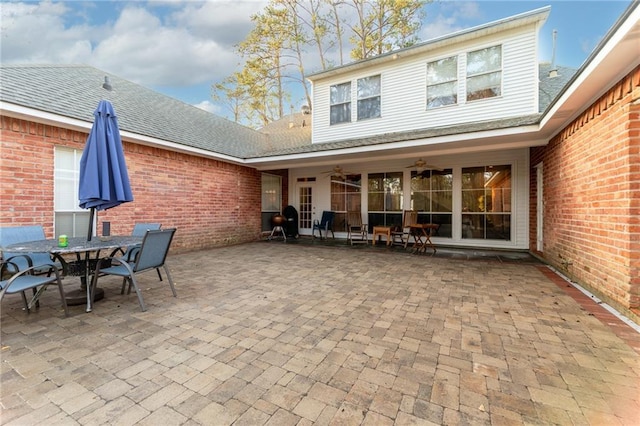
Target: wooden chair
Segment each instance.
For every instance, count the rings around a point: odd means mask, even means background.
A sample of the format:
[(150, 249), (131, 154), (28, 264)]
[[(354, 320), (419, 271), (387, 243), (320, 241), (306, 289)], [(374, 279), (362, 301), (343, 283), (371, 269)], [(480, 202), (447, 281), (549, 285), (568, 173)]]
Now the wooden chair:
[(360, 211), (352, 211), (347, 213), (347, 227), (348, 233), (347, 238), (351, 245), (355, 243), (361, 243), (368, 244), (368, 231), (367, 224), (362, 224), (362, 217)]
[(416, 224), (418, 219), (418, 212), (414, 210), (405, 210), (403, 213), (403, 218), (402, 227), (392, 232), (392, 244), (397, 245), (401, 245), (406, 249), (411, 235), (411, 225)]

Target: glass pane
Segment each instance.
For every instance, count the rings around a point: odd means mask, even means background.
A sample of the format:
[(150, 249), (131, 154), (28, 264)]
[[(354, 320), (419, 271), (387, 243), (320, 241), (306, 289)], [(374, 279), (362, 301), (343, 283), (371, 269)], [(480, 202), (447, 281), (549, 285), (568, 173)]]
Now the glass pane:
[(368, 98), (369, 99), (358, 100), (358, 108), (357, 115), (358, 120), (381, 117), (380, 99), (379, 95), (378, 97)]
[(502, 240), (510, 240), (510, 215), (506, 215), (488, 214), (486, 217), (486, 229), (485, 231), (486, 235), (485, 239)]
[(373, 193), (370, 192), (368, 195), (368, 205), (369, 211), (384, 211), (384, 194), (379, 192)]
[(480, 238), (484, 238), (484, 215), (462, 214), (462, 238), (465, 239)]
[(351, 122), (351, 103), (346, 103), (344, 104), (340, 104), (331, 106), (330, 111), (330, 124), (336, 124), (346, 122)]
[(430, 198), (427, 192), (414, 192), (411, 207), (412, 210), (430, 212)]
[(462, 189), (477, 189), (484, 188), (485, 178), (484, 180), (484, 175), (485, 167), (472, 167), (468, 168), (462, 168)]
[(485, 212), (485, 195), (484, 190), (462, 190), (462, 212)]
[(453, 179), (452, 169), (445, 169), (441, 171), (435, 171), (435, 170), (431, 172), (431, 190), (447, 190), (452, 191)]
[(501, 69), (502, 62), (501, 57), (501, 46), (492, 46), (494, 47), (487, 48), (472, 52), (467, 53), (467, 75), (469, 76), (473, 75)]
[(336, 213), (334, 218), (333, 227), (334, 232), (347, 232), (346, 215), (346, 213), (345, 213), (340, 212)]
[(378, 97), (380, 94), (380, 76), (379, 75), (358, 79), (357, 86), (357, 93), (358, 99), (361, 99), (371, 97)]
[(467, 81), (467, 100), (469, 101), (493, 97), (501, 95), (501, 72), (496, 72), (494, 73), (486, 74), (468, 78)]
[(433, 234), (436, 236), (446, 238), (452, 238), (452, 214), (433, 214), (431, 217), (431, 222), (429, 223), (434, 223), (439, 225), (438, 230)]
[(440, 83), (449, 82), (457, 79), (457, 57), (454, 56), (429, 63), (427, 67), (427, 73), (428, 85), (435, 85)]
[(431, 198), (432, 202), (430, 211), (435, 212), (452, 212), (452, 191), (433, 191)]
[(427, 91), (427, 108), (433, 108), (448, 105), (457, 104), (457, 92), (458, 90), (457, 81), (453, 82), (440, 84), (432, 86), (428, 86)]
[(350, 102), (351, 90), (351, 82), (335, 85), (330, 87), (330, 101), (331, 105)]

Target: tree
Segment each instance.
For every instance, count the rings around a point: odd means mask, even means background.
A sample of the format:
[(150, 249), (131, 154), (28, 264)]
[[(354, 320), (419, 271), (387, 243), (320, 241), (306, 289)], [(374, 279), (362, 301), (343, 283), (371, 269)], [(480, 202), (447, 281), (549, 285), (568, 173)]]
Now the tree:
[(353, 46), (350, 57), (355, 60), (366, 59), (386, 53), (396, 49), (408, 47), (414, 44), (418, 41), (416, 34), (420, 27), (424, 14), (423, 9), (428, 0), (351, 0), (350, 4), (355, 10), (358, 18), (355, 24), (350, 26), (352, 33), (350, 40)]
[[(291, 89), (297, 87), (302, 90), (305, 102), (311, 107), (311, 98), (306, 80), (306, 70), (309, 63), (316, 64), (322, 71), (332, 67), (334, 63), (343, 64), (343, 41), (347, 34), (352, 46), (350, 57), (356, 60), (370, 58), (398, 48), (408, 47), (416, 42), (424, 7), (429, 0), (270, 0), (269, 4), (260, 12), (252, 16), (255, 26), (246, 39), (237, 45), (237, 50), (244, 60), (241, 71), (213, 86), (218, 102), (223, 95), (234, 114), (235, 121), (265, 124), (284, 116), (284, 106), (291, 98)], [(353, 16), (355, 11), (356, 18), (352, 24), (348, 23), (347, 16)], [(317, 55), (309, 55), (307, 48), (311, 48)], [(331, 56), (337, 59), (332, 62)]]

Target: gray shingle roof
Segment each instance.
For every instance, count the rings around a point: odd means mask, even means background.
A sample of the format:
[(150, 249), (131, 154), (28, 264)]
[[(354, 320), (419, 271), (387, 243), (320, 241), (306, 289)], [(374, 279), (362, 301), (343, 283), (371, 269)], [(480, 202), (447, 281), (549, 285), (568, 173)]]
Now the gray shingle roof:
[[(113, 102), (121, 130), (239, 158), (246, 158), (257, 155), (265, 150), (267, 139), (266, 135), (116, 76), (89, 66), (79, 65), (1, 65), (0, 70), (0, 99), (6, 102), (89, 122), (93, 122), (93, 112), (102, 98)], [(114, 90), (110, 93), (102, 88), (105, 75), (109, 77)]]
[[(568, 83), (577, 71), (577, 69), (559, 66), (555, 66), (550, 63), (541, 63), (539, 66), (539, 112), (544, 112), (555, 98)], [(556, 70), (555, 74), (551, 74), (552, 70)]]
[[(363, 147), (402, 141), (487, 130), (531, 125), (540, 121), (541, 114), (484, 122), (478, 122), (446, 127), (421, 129), (405, 132), (392, 132), (370, 137), (315, 144), (311, 144), (311, 116), (299, 113), (287, 116), (256, 131), (121, 78), (89, 66), (79, 65), (1, 65), (0, 70), (0, 99), (6, 102), (89, 122), (93, 122), (93, 113), (100, 99), (107, 99), (113, 102), (122, 130), (241, 159), (338, 150), (344, 148)], [(548, 79), (550, 64), (540, 64), (540, 112), (544, 111), (576, 71), (558, 66), (559, 77)], [(114, 91), (108, 92), (102, 88), (105, 75), (109, 76)]]

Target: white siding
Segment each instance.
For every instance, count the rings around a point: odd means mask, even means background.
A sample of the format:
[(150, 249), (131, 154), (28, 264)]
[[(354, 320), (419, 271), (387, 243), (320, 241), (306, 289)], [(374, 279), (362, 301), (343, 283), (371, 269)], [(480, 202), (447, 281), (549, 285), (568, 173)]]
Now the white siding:
[[(379, 134), (454, 125), (537, 113), (537, 77), (536, 28), (534, 24), (525, 27), (475, 39), (471, 42), (453, 44), (446, 49), (438, 49), (416, 58), (399, 59), (387, 65), (381, 65), (315, 82), (313, 88), (314, 110), (313, 129), (313, 142), (317, 143), (371, 136)], [(465, 69), (467, 52), (496, 45), (502, 45), (502, 96), (465, 103)], [(428, 62), (458, 54), (458, 104), (436, 109), (426, 110), (426, 68)], [(382, 114), (380, 118), (357, 121), (357, 96), (356, 92), (357, 78), (381, 74), (381, 108)], [(329, 86), (352, 81), (352, 122), (329, 126)]]

